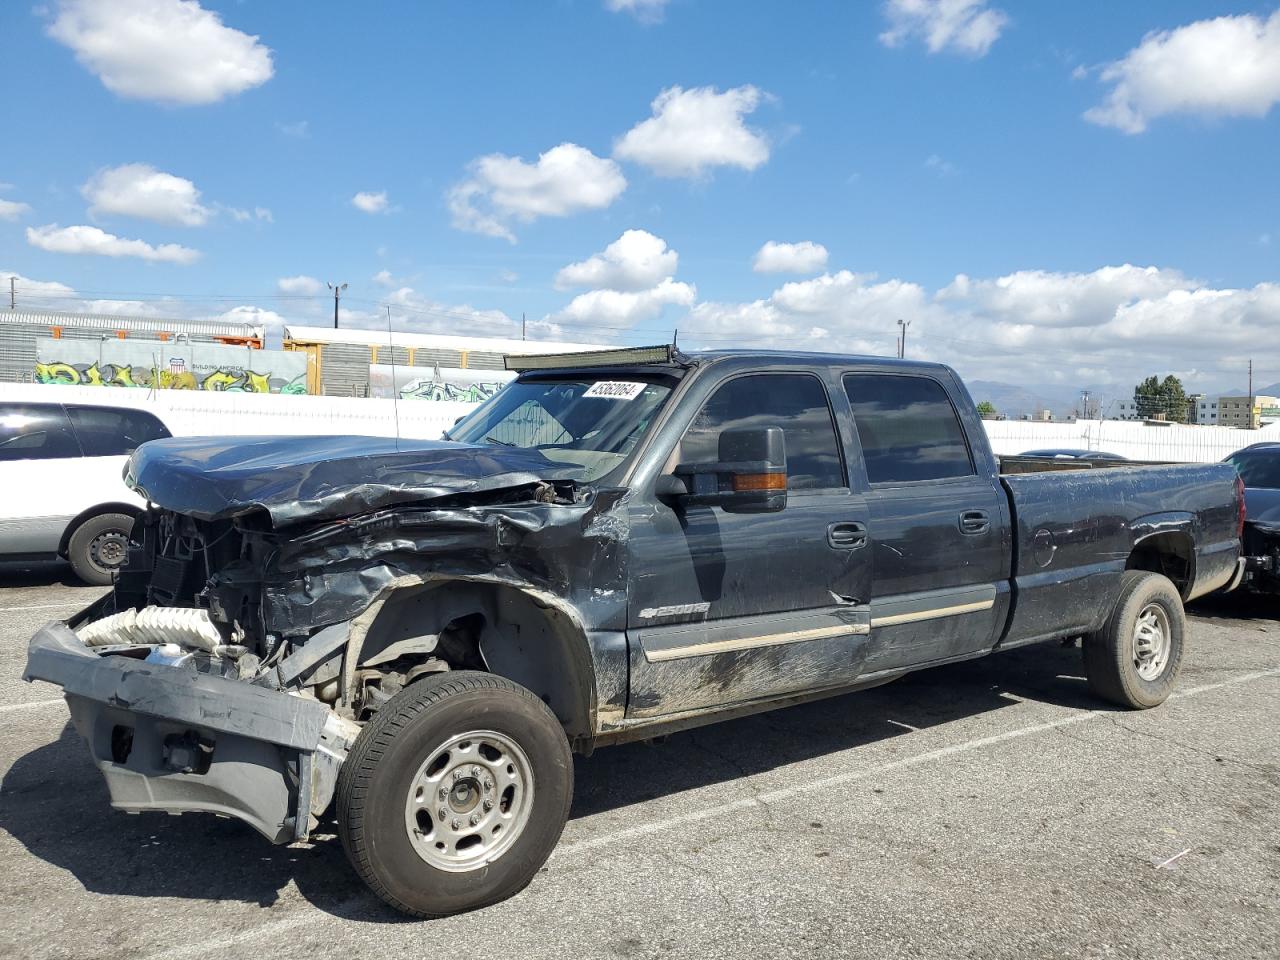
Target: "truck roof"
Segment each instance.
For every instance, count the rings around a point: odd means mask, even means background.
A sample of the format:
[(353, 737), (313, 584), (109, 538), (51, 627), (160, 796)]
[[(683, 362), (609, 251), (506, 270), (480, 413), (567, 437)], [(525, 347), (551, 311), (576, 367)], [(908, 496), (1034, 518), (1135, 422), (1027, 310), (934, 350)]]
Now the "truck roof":
[(507, 369), (523, 372), (549, 373), (583, 369), (625, 369), (629, 368), (684, 369), (699, 365), (735, 361), (745, 365), (753, 361), (766, 365), (784, 364), (813, 365), (864, 363), (914, 370), (926, 369), (947, 370), (946, 365), (934, 362), (867, 355), (824, 352), (756, 349), (727, 349), (683, 351), (672, 345), (626, 347), (566, 355), (560, 354), (507, 357)]

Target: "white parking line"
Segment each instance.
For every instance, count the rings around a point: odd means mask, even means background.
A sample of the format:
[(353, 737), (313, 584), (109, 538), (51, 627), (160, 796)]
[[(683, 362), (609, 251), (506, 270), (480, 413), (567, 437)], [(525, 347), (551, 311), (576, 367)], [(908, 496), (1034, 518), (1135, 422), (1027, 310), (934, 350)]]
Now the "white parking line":
[(61, 704), (65, 703), (64, 699), (60, 697), (61, 698), (0, 706), (0, 713), (6, 713), (14, 711), (43, 707), (55, 704)]
[[(955, 744), (911, 757), (841, 774), (792, 787), (782, 788), (574, 843), (562, 844), (553, 854), (552, 861), (661, 832), (753, 807), (762, 807), (798, 796), (867, 778), (929, 763), (1009, 741), (1115, 714), (1114, 708), (1072, 712), (1069, 716)], [(145, 960), (187, 960), (248, 942), (261, 935), (276, 934), (298, 926), (342, 918), (315, 908), (303, 908), (299, 913), (220, 940), (205, 940), (150, 955)], [(1265, 678), (1280, 677), (1280, 667), (1239, 675), (1176, 693), (1169, 699), (1184, 699)], [(341, 912), (345, 913), (362, 899), (358, 897), (346, 902)], [(757, 777), (744, 777), (743, 782), (749, 782)]]

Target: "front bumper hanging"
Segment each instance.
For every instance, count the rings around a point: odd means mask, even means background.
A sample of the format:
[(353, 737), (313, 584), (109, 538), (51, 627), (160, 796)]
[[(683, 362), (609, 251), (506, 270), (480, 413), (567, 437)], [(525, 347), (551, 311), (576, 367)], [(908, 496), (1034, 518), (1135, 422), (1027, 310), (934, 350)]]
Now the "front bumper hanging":
[(30, 641), (23, 680), (43, 680), (62, 687), (75, 727), (89, 745), (95, 763), (106, 779), (113, 807), (125, 811), (210, 812), (244, 820), (273, 842), (282, 843), (306, 837), (317, 804), (326, 806), (352, 731), (321, 702), (237, 680), (120, 655), (101, 655), (85, 645), (64, 622), (47, 623)]

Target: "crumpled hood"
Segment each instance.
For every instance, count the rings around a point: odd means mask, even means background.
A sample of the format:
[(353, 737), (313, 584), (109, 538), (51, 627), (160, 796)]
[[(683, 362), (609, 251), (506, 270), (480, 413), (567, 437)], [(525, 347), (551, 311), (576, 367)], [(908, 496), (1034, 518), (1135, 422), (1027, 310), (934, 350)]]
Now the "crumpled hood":
[(161, 507), (202, 520), (226, 519), (260, 508), (267, 511), (276, 527), (301, 520), (348, 516), (397, 504), (524, 486), (540, 481), (568, 480), (582, 468), (553, 462), (538, 451), (491, 445), (480, 446), (446, 441), (399, 440), (361, 436), (270, 437), (266, 436), (168, 438), (143, 444), (133, 453), (125, 472), (125, 482), (145, 498)]

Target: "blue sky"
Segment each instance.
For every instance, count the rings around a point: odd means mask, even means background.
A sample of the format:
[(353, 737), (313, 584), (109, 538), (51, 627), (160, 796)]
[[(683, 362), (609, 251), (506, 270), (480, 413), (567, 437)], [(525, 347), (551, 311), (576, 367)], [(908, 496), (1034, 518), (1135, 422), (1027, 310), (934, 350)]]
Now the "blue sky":
[[(911, 319), (911, 351), (955, 364), (968, 378), (1126, 391), (1140, 372), (1175, 372), (1204, 389), (1236, 387), (1250, 355), (1263, 382), (1280, 379), (1273, 332), (1279, 316), (1280, 194), (1277, 184), (1280, 18), (1273, 3), (1060, 4), (919, 0), (851, 4), (628, 0), (369, 4), (74, 0), (0, 10), (8, 144), (0, 168), (0, 264), (32, 305), (213, 316), (232, 311), (320, 323), (331, 306), (322, 281), (347, 280), (352, 324), (366, 324), (388, 302), (401, 326), (445, 332), (508, 333), (523, 311), (536, 333), (581, 341), (653, 341), (677, 325), (687, 345), (783, 345), (891, 353), (899, 315)], [(821, 245), (776, 250), (771, 273), (752, 268), (765, 243)]]

